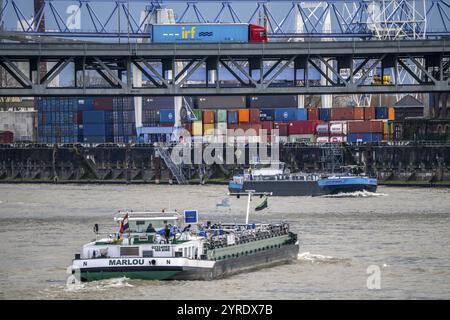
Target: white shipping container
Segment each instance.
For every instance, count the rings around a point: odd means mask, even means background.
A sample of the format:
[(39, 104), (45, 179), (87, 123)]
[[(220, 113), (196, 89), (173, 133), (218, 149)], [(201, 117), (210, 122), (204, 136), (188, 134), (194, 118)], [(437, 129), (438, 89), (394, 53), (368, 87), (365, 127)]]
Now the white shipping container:
[(330, 138), (330, 142), (335, 143), (345, 142), (347, 141), (347, 137), (345, 136), (331, 136)]
[(316, 142), (319, 143), (328, 143), (330, 140), (331, 139), (327, 136), (319, 136), (316, 138)]
[(347, 133), (347, 122), (345, 121), (338, 121), (340, 122), (335, 121), (334, 122), (330, 122), (329, 129), (330, 133), (333, 134), (346, 135)]
[(293, 143), (298, 142), (315, 142), (315, 136), (312, 134), (298, 134), (296, 135), (290, 135), (289, 137), (289, 141)]
[(329, 132), (329, 128), (328, 124), (318, 124), (316, 128), (316, 132), (319, 134), (328, 134)]

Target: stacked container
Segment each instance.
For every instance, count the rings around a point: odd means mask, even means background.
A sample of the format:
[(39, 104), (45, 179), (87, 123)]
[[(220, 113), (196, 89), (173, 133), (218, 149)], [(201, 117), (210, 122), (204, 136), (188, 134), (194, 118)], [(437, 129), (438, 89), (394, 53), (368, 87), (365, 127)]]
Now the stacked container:
[(68, 143), (83, 142), (83, 133), (82, 112), (85, 110), (93, 110), (93, 100), (90, 98), (67, 98), (51, 97), (53, 98), (38, 99), (38, 142), (45, 143)]
[(91, 111), (83, 111), (83, 120), (84, 138), (84, 142), (89, 143), (104, 143), (113, 142), (114, 138), (113, 125), (113, 111), (103, 111), (93, 110)]
[(374, 120), (375, 121), (348, 121), (348, 129), (347, 142), (368, 142), (379, 141), (383, 140), (383, 122)]
[(128, 97), (113, 97), (113, 142), (122, 143), (126, 143), (136, 141), (136, 132), (134, 104), (134, 98)]

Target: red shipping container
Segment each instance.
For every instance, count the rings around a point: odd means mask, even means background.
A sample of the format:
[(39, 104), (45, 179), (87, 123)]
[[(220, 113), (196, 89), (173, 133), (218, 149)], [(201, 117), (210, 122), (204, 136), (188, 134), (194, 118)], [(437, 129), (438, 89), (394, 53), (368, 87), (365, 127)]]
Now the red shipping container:
[[(356, 120), (364, 120), (364, 109), (366, 108), (360, 107), (355, 107), (354, 110), (354, 118), (352, 119)], [(351, 119), (347, 119), (350, 120), (351, 120)]]
[(159, 125), (161, 127), (173, 127), (174, 125), (174, 123), (168, 122), (160, 122)]
[(365, 108), (364, 109), (364, 120), (371, 120), (376, 118), (375, 113), (375, 107), (367, 107)]
[(349, 121), (348, 124), (348, 133), (382, 133), (383, 131), (383, 122), (381, 121)]
[(274, 122), (272, 121), (263, 121), (261, 122), (262, 128), (262, 129), (267, 130), (267, 135), (270, 135), (272, 131), (274, 124)]
[(288, 133), (289, 123), (277, 122), (275, 122), (274, 125), (274, 129), (278, 129), (280, 131), (278, 132), (279, 136), (288, 136)]
[(318, 120), (319, 118), (319, 109), (317, 108), (309, 108), (308, 111), (308, 120)]
[(9, 131), (0, 131), (0, 143), (13, 143), (14, 137), (14, 136), (13, 132)]
[(83, 118), (82, 116), (83, 112), (81, 111), (77, 112), (74, 112), (73, 115), (73, 119), (74, 123), (78, 124), (82, 124), (83, 122)]
[(331, 108), (330, 120), (334, 121), (339, 120), (353, 120), (354, 118), (354, 109), (352, 108)]
[(250, 109), (250, 122), (253, 123), (257, 124), (260, 123), (260, 110), (258, 109)]
[(296, 121), (290, 121), (289, 123), (289, 127), (288, 131), (289, 135), (302, 134), (313, 134), (315, 130), (314, 126), (315, 122), (314, 121), (304, 120), (298, 120)]
[(103, 98), (93, 98), (93, 109), (96, 110), (104, 110), (108, 111), (109, 110), (113, 110), (113, 98), (107, 97)]

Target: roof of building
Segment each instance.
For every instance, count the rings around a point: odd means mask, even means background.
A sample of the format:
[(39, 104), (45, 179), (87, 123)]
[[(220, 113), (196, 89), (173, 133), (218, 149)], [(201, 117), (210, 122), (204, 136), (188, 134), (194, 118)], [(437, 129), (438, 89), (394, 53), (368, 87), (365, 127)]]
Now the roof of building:
[(395, 108), (423, 108), (424, 106), (425, 105), (414, 97), (410, 95), (407, 95), (405, 96), (397, 102), (394, 105)]

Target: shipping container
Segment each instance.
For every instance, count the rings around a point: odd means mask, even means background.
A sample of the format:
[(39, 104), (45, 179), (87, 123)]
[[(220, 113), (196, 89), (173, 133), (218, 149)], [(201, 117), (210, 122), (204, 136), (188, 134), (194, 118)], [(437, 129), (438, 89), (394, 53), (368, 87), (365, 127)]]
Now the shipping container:
[(227, 110), (217, 110), (217, 122), (221, 123), (222, 122), (226, 123), (227, 121)]
[(317, 108), (309, 108), (308, 111), (308, 120), (319, 120), (319, 112)]
[(274, 124), (274, 128), (275, 130), (279, 130), (278, 135), (281, 136), (288, 136), (289, 134), (289, 127), (288, 123), (284, 123), (276, 122)]
[(111, 97), (104, 97), (100, 98), (97, 97), (93, 98), (93, 110), (99, 110), (112, 111), (113, 109), (113, 98)]
[(110, 111), (83, 111), (82, 120), (83, 118), (83, 124), (97, 124), (112, 123), (113, 121), (113, 113)]
[(347, 137), (345, 136), (330, 136), (329, 141), (332, 143), (340, 143), (345, 142), (347, 141)]
[(319, 143), (328, 143), (330, 140), (328, 136), (317, 136), (316, 138), (316, 142)]
[(274, 121), (275, 119), (275, 113), (274, 109), (261, 109), (260, 112), (260, 120), (263, 121)]
[(300, 142), (307, 143), (312, 143), (316, 141), (316, 139), (314, 135), (312, 134), (292, 134), (294, 135), (289, 135), (289, 142), (294, 143), (302, 143)]
[(250, 109), (250, 123), (256, 124), (260, 122), (260, 110), (258, 109)]
[(234, 110), (229, 110), (227, 113), (228, 123), (231, 124), (237, 124), (238, 122), (238, 111)]
[(375, 121), (349, 121), (348, 124), (348, 133), (382, 133), (383, 131), (383, 122), (374, 120)]
[(160, 122), (170, 123), (170, 122), (174, 123), (175, 121), (175, 113), (174, 109), (161, 109), (160, 112)]
[(388, 119), (388, 108), (386, 107), (376, 107), (375, 110), (375, 115), (376, 119)]
[(244, 96), (213, 96), (201, 97), (201, 96), (196, 98), (194, 106), (200, 109), (242, 109), (246, 108), (246, 101)]
[(347, 121), (331, 121), (329, 124), (329, 129), (330, 135), (346, 135), (347, 133)]
[(194, 121), (203, 121), (203, 111), (199, 109), (194, 109), (192, 110), (193, 114), (194, 118), (195, 118)]
[(388, 120), (395, 120), (395, 109), (393, 107), (389, 107), (388, 110)]
[(203, 127), (203, 134), (206, 135), (214, 135), (215, 133), (215, 128), (214, 123), (210, 124), (205, 124), (204, 122)]
[(218, 42), (249, 42), (249, 25), (244, 23), (237, 23), (227, 24), (223, 23), (217, 24), (211, 23), (207, 24), (152, 24), (152, 43), (173, 43), (196, 42), (202, 43), (209, 42), (217, 43)]
[(248, 109), (240, 109), (238, 110), (239, 118), (239, 123), (249, 123), (250, 121), (250, 110)]
[(347, 141), (350, 142), (373, 142), (382, 141), (383, 139), (383, 134), (381, 133), (349, 133), (347, 136)]
[(345, 120), (364, 120), (364, 112), (365, 108), (361, 107), (355, 107), (353, 110), (354, 118), (352, 119), (342, 119)]
[(9, 143), (13, 143), (14, 140), (14, 136), (13, 132), (9, 131), (0, 131), (0, 143), (6, 144)]
[(204, 125), (205, 124), (214, 124), (215, 118), (215, 112), (213, 111), (205, 111), (207, 110), (203, 111), (203, 116), (202, 116)]
[(297, 95), (265, 95), (263, 96), (249, 96), (249, 107), (252, 108), (264, 109), (277, 108), (298, 108), (298, 99)]
[(353, 120), (354, 118), (354, 110), (355, 109), (346, 107), (347, 108), (331, 108), (330, 115), (330, 120), (334, 121), (339, 120)]
[(308, 109), (302, 108), (298, 108), (297, 111), (297, 116), (296, 120), (308, 120)]
[(222, 135), (226, 135), (227, 133), (227, 123), (225, 122), (220, 122), (216, 124), (216, 130), (217, 134)]
[(315, 128), (315, 124), (317, 124), (313, 121), (306, 120), (302, 121), (291, 121), (287, 124), (289, 124), (288, 133), (289, 135), (306, 134), (314, 134)]
[[(147, 97), (142, 97), (142, 108), (145, 109), (143, 108), (150, 110), (171, 109), (175, 109), (174, 97), (170, 96), (149, 96)], [(193, 106), (193, 104), (190, 105)]]
[(364, 120), (371, 120), (376, 119), (376, 114), (375, 107), (365, 107), (364, 110)]
[(297, 118), (297, 108), (282, 108), (278, 109), (275, 109), (275, 121), (295, 121)]
[(192, 124), (192, 134), (195, 136), (199, 136), (203, 135), (203, 125), (202, 121), (194, 121)]
[(316, 127), (316, 133), (319, 135), (328, 135), (329, 133), (329, 125), (327, 124), (318, 124)]
[(262, 129), (267, 130), (267, 134), (270, 135), (272, 131), (274, 124), (274, 122), (272, 121), (263, 121), (262, 123), (261, 121)]
[(330, 119), (331, 109), (329, 108), (320, 108), (319, 111), (319, 119), (325, 121), (329, 121)]

